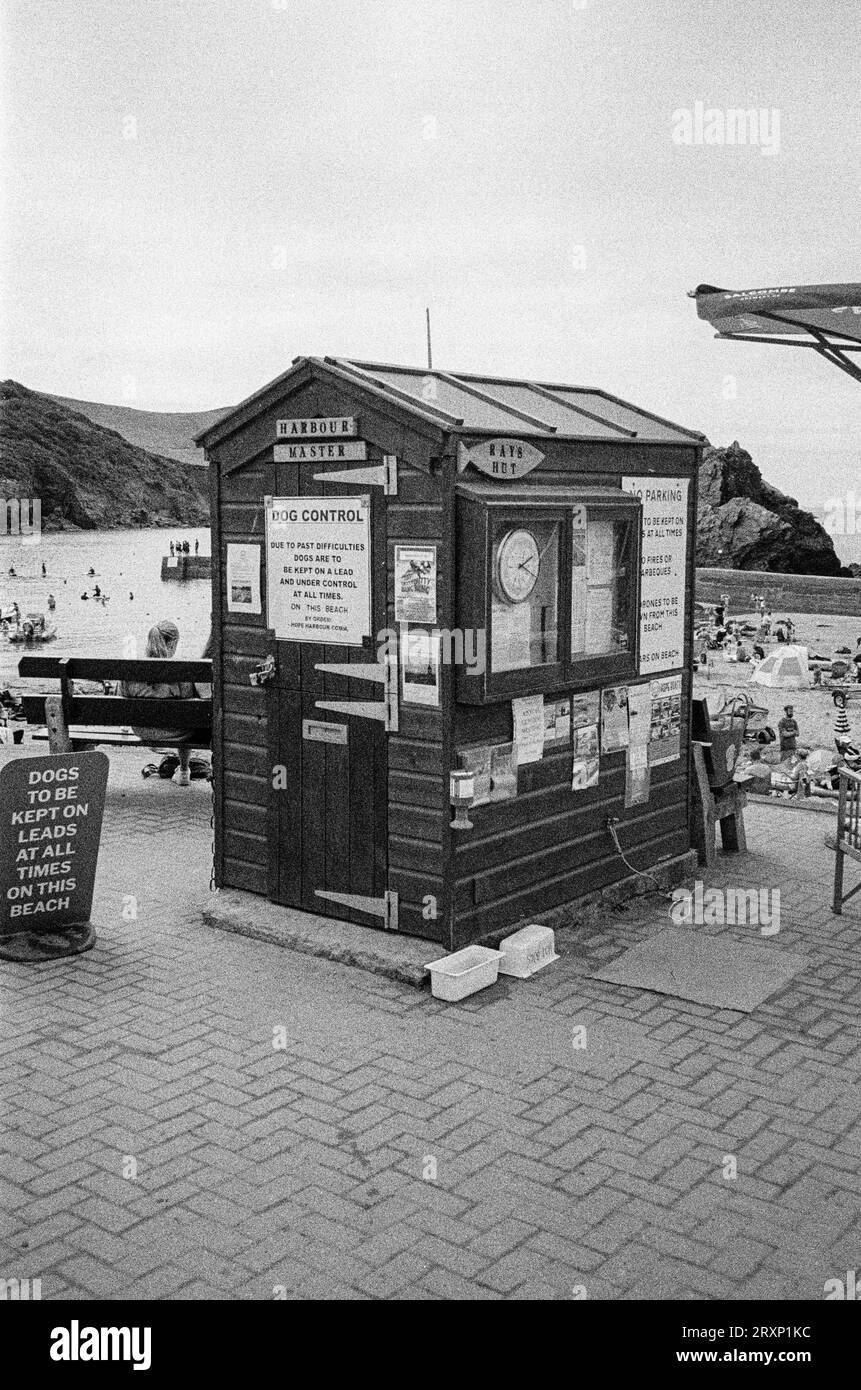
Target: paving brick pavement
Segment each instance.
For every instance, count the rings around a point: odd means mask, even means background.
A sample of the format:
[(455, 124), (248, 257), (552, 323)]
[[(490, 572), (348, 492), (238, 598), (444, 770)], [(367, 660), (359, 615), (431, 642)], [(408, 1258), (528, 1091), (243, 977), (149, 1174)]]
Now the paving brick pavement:
[[(199, 922), (210, 872), (209, 788), (143, 783), (138, 754), (113, 756), (96, 900), (97, 949), (70, 962), (0, 966), (2, 1123), (0, 1138), (0, 1277), (41, 1278), (43, 1298), (239, 1299), (304, 1298), (569, 1298), (578, 1286), (591, 1298), (822, 1298), (824, 1281), (861, 1267), (861, 1028), (861, 908), (835, 919), (827, 908), (831, 860), (820, 847), (825, 818), (755, 807), (748, 816), (749, 855), (720, 858), (711, 885), (781, 888), (781, 945), (804, 956), (804, 971), (749, 1016), (596, 981), (585, 973), (667, 925), (667, 901), (646, 897), (607, 917), (600, 930), (560, 932), (561, 961), (528, 982), (509, 981), (457, 1006), (439, 1004), (423, 992), (349, 967), (208, 929)], [(711, 925), (696, 929), (749, 940), (756, 927)], [(586, 1029), (586, 1048), (571, 1045), (577, 1027)]]

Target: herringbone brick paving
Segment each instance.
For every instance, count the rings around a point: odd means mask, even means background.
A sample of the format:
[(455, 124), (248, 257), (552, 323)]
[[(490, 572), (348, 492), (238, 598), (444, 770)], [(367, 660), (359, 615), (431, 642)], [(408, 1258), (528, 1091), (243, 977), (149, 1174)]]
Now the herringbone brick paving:
[[(207, 893), (211, 856), (209, 788), (141, 784), (135, 754), (114, 756), (94, 912), (100, 942), (90, 955), (45, 966), (2, 966), (2, 1167), (0, 1171), (0, 1277), (41, 1278), (43, 1298), (569, 1298), (584, 1288), (589, 1298), (822, 1298), (824, 1281), (861, 1267), (861, 1029), (861, 909), (835, 919), (827, 908), (831, 860), (821, 847), (825, 818), (757, 808), (749, 812), (749, 855), (722, 858), (710, 884), (781, 888), (781, 945), (806, 957), (805, 971), (749, 1016), (596, 981), (584, 973), (666, 925), (667, 902), (650, 896), (609, 915), (599, 931), (560, 933), (563, 959), (528, 982), (509, 981), (455, 1007), (379, 977), (203, 927), (196, 914)], [(703, 926), (696, 929), (750, 940), (756, 927)], [(585, 1048), (571, 1044), (576, 1028), (585, 1028)]]

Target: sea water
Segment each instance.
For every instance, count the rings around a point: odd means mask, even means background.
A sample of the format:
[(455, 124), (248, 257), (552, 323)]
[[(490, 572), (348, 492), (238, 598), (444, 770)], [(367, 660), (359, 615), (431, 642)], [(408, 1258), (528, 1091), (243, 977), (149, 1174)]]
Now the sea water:
[[(46, 644), (12, 644), (0, 634), (0, 688), (17, 685), (17, 663), (24, 653), (58, 656), (144, 656), (148, 629), (161, 619), (172, 619), (181, 631), (177, 657), (200, 657), (210, 631), (211, 580), (161, 581), (161, 561), (172, 540), (189, 540), (192, 555), (197, 539), (201, 556), (210, 554), (209, 528), (171, 528), (42, 534), (33, 544), (19, 536), (0, 535), (0, 607), (17, 602), (22, 616), (41, 611), (58, 632), (55, 640)], [(91, 597), (96, 584), (109, 601), (103, 605)], [(49, 613), (47, 600), (50, 593), (56, 598), (56, 609)], [(21, 685), (34, 689), (36, 684), (27, 681)], [(16, 578), (9, 575), (10, 566), (16, 571)]]

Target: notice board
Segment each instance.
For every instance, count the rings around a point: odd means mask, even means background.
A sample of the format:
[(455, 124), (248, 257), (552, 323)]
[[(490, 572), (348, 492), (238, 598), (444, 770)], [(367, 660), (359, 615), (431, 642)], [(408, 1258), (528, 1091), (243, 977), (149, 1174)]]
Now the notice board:
[(364, 496), (340, 497), (268, 498), (266, 503), (267, 623), (279, 640), (358, 646), (371, 634), (370, 497)]
[(109, 764), (106, 754), (97, 751), (12, 760), (0, 770), (0, 939), (29, 931), (55, 932), (65, 927), (88, 922), (90, 917)]
[(660, 671), (680, 669), (684, 663), (685, 565), (687, 545), (688, 479), (649, 476), (621, 478), (623, 489), (636, 495), (642, 502), (641, 598), (640, 637), (640, 675), (649, 675)]

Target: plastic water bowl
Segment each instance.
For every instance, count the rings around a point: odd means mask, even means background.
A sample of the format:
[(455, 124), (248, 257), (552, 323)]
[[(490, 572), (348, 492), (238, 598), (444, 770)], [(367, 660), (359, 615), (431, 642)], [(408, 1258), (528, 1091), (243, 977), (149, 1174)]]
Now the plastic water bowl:
[(537, 924), (530, 924), (499, 942), (502, 958), (499, 964), (500, 973), (523, 979), (527, 978), (559, 958), (555, 950), (554, 932), (551, 928)]
[(431, 990), (434, 997), (451, 1002), (460, 1000), (496, 982), (502, 954), (499, 950), (475, 945), (467, 947), (428, 964), (427, 968), (431, 975)]

